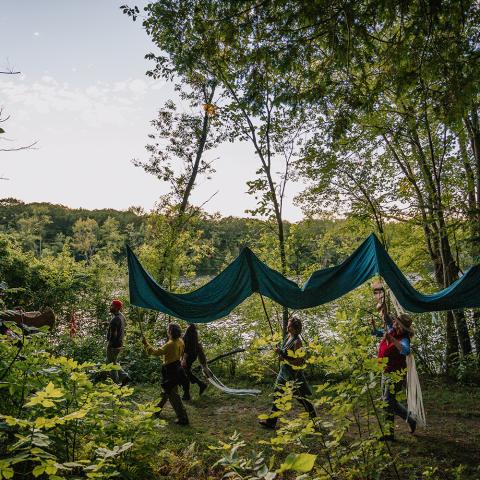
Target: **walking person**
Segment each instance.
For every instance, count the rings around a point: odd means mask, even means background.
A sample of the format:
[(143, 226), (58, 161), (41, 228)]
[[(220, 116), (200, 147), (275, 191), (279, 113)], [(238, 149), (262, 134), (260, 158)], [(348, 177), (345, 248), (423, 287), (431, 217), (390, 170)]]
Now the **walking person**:
[[(124, 315), (122, 314), (123, 304), (121, 301), (116, 299), (111, 302), (110, 309), (112, 316), (107, 333), (107, 347), (105, 363), (119, 365), (118, 358), (122, 350), (124, 342), (126, 326), (126, 321)], [(121, 367), (120, 370), (113, 370), (108, 374), (116, 384), (125, 385), (129, 380), (129, 375)]]
[(187, 380), (185, 372), (181, 366), (181, 359), (184, 352), (184, 344), (181, 338), (181, 329), (178, 324), (172, 323), (168, 325), (167, 334), (168, 340), (162, 347), (156, 348), (149, 344), (145, 337), (142, 334), (142, 339), (146, 352), (151, 355), (164, 357), (164, 363), (162, 367), (162, 384), (163, 391), (161, 399), (157, 406), (158, 408), (162, 409), (168, 400), (175, 411), (177, 417), (176, 424), (184, 426), (189, 425), (189, 421), (186, 410), (178, 393), (178, 386), (185, 384)]
[(181, 364), (187, 376), (187, 381), (182, 385), (184, 392), (182, 399), (187, 401), (191, 399), (190, 392), (190, 384), (197, 384), (199, 387), (199, 396), (203, 393), (208, 385), (198, 378), (192, 371), (192, 364), (198, 359), (205, 372), (207, 368), (207, 363), (205, 354), (202, 346), (199, 340), (198, 331), (195, 324), (191, 323), (187, 328), (183, 336), (184, 348), (184, 352), (182, 357)]
[[(294, 397), (304, 408), (311, 418), (316, 418), (316, 413), (314, 406), (306, 397), (312, 395), (311, 388), (306, 379), (303, 370), (294, 369), (304, 363), (304, 359), (299, 357), (289, 357), (288, 352), (290, 351), (295, 352), (302, 348), (302, 341), (300, 337), (302, 326), (300, 319), (296, 318), (290, 318), (287, 329), (288, 333), (283, 342), (281, 347), (276, 348), (276, 352), (282, 362), (276, 381), (274, 394), (278, 396), (282, 391), (282, 387), (289, 381), (294, 381), (294, 386), (293, 393)], [(265, 428), (276, 429), (277, 417), (271, 417), (258, 423)], [(280, 410), (274, 401), (271, 410), (272, 414)]]
[(389, 374), (395, 372), (406, 371), (407, 367), (406, 357), (410, 354), (411, 347), (410, 340), (413, 336), (412, 319), (407, 314), (391, 315), (388, 312), (384, 301), (383, 300), (377, 304), (377, 309), (382, 316), (384, 323), (384, 328), (376, 328), (375, 320), (372, 319), (373, 334), (381, 338), (378, 350), (378, 358), (386, 358), (387, 362), (382, 379), (382, 400), (388, 404), (385, 409), (387, 424), (387, 431), (382, 439), (392, 441), (394, 440), (394, 416), (397, 415), (407, 422), (410, 429), (410, 433), (414, 433), (417, 426), (417, 421), (409, 414), (408, 409), (397, 400), (396, 396), (402, 389), (405, 383), (405, 375), (399, 380), (392, 385)]

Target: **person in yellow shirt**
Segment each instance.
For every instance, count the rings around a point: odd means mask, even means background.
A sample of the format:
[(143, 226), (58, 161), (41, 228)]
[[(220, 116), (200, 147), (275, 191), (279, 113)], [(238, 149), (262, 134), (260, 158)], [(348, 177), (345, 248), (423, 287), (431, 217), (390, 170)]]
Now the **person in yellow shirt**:
[(186, 410), (178, 393), (178, 385), (184, 385), (188, 380), (182, 367), (180, 362), (184, 351), (184, 344), (181, 338), (181, 329), (178, 324), (170, 323), (167, 330), (168, 341), (161, 348), (156, 348), (149, 344), (144, 335), (142, 339), (146, 352), (151, 355), (164, 357), (164, 363), (162, 367), (162, 385), (163, 391), (162, 398), (156, 407), (163, 408), (168, 399), (177, 416), (176, 423), (184, 426), (189, 425), (189, 421)]

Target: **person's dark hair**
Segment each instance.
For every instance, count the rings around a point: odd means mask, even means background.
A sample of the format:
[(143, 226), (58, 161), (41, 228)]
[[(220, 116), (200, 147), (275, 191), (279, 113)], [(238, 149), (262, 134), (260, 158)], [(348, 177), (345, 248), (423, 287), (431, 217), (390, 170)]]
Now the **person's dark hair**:
[(180, 338), (182, 334), (182, 333), (181, 329), (179, 325), (175, 323), (171, 323), (168, 327), (168, 331), (173, 340)]
[(189, 342), (188, 343), (196, 346), (198, 343), (198, 332), (197, 328), (195, 324), (191, 323), (187, 328), (183, 336), (183, 339), (185, 343)]
[(293, 328), (294, 328), (296, 333), (299, 334), (301, 333), (302, 329), (302, 323), (300, 319), (295, 317), (292, 317), (290, 320), (291, 323)]

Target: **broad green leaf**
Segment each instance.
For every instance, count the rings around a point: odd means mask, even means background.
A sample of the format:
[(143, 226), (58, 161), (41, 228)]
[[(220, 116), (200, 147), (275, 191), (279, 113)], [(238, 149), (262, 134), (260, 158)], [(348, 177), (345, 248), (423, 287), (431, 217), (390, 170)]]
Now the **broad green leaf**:
[(286, 471), (291, 470), (301, 473), (306, 473), (311, 471), (314, 465), (317, 456), (315, 455), (306, 453), (298, 454), (290, 453), (280, 467), (277, 473), (281, 473)]

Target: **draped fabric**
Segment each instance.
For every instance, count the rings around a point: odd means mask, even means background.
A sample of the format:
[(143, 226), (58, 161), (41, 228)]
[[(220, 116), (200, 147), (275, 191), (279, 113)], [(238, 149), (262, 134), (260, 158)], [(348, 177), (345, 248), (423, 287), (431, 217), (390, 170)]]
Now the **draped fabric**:
[(352, 255), (339, 265), (314, 272), (302, 288), (265, 264), (247, 247), (242, 250), (238, 257), (217, 276), (200, 288), (191, 292), (181, 294), (169, 292), (158, 285), (143, 267), (131, 249), (127, 245), (130, 303), (135, 306), (156, 310), (192, 323), (206, 323), (228, 315), (233, 309), (253, 293), (257, 292), (288, 308), (299, 309), (314, 307), (331, 301), (344, 295), (362, 284), (376, 274), (380, 275), (391, 290), (399, 303), (406, 310), (415, 313), (476, 307), (480, 307), (480, 265), (473, 266), (460, 278), (448, 287), (434, 294), (425, 295), (415, 290), (410, 283), (390, 257), (375, 235), (371, 234), (355, 251)]

